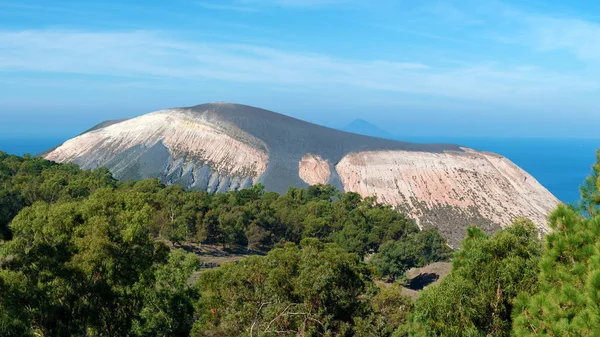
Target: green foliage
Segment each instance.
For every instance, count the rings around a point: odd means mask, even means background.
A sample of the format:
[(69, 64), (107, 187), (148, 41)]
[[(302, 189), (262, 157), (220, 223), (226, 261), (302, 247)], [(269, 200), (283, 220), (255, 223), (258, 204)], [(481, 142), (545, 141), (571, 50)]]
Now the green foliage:
[(286, 242), (299, 243), (302, 239), (313, 237), (326, 242), (335, 242), (348, 251), (357, 253), (361, 257), (379, 250), (379, 246), (387, 241), (394, 241), (419, 231), (415, 224), (390, 207), (376, 203), (374, 198), (362, 198), (356, 193), (341, 193), (331, 186), (323, 185), (311, 186), (307, 189), (290, 188), (284, 196), (265, 191), (262, 185), (258, 184), (249, 189), (213, 195), (204, 192), (188, 191), (179, 186), (166, 186), (157, 179), (125, 183), (120, 183), (113, 179), (107, 170), (83, 171), (71, 164), (61, 165), (37, 158), (10, 156), (0, 152), (0, 234), (6, 239), (10, 238), (9, 222), (23, 209), (40, 200), (49, 204), (84, 200), (99, 189), (108, 189), (120, 199), (124, 196), (145, 204), (151, 217), (147, 229), (151, 235), (175, 242), (218, 243), (226, 247), (238, 246), (267, 251)]
[(199, 283), (201, 297), (198, 305), (200, 317), (195, 326), (192, 336), (271, 336), (285, 334), (297, 334), (307, 336), (334, 335), (352, 335), (352, 323), (355, 318), (365, 316), (369, 312), (368, 294), (374, 286), (369, 277), (369, 270), (361, 264), (357, 256), (346, 252), (335, 245), (321, 243), (313, 239), (302, 240), (301, 248), (289, 243), (284, 248), (272, 250), (266, 257), (255, 257), (246, 259), (237, 264), (224, 266), (217, 270), (202, 273)]
[[(72, 165), (60, 165), (37, 158), (11, 156), (0, 152), (0, 234), (5, 241), (0, 241), (0, 336), (276, 336), (280, 335), (335, 336), (600, 336), (600, 157), (582, 188), (582, 200), (578, 207), (561, 205), (548, 219), (553, 231), (545, 236), (543, 248), (534, 225), (523, 219), (489, 237), (477, 228), (470, 228), (460, 250), (454, 255), (452, 273), (438, 284), (425, 289), (413, 303), (397, 284), (374, 285), (374, 272), (391, 281), (402, 277), (407, 269), (450, 258), (450, 251), (436, 229), (419, 230), (415, 224), (391, 208), (354, 193), (340, 193), (330, 186), (318, 185), (306, 189), (290, 188), (285, 195), (265, 191), (261, 185), (241, 191), (212, 195), (163, 184), (159, 179), (122, 183), (113, 179), (107, 170), (83, 171)], [(271, 252), (200, 273), (198, 285), (190, 284), (191, 275), (198, 273), (199, 261), (195, 256), (170, 249), (161, 240), (177, 242), (217, 243), (227, 247), (241, 246)]]
[(461, 250), (454, 256), (452, 273), (435, 286), (426, 289), (415, 302), (408, 330), (411, 336), (509, 336), (511, 329), (511, 311), (517, 294), (532, 294), (537, 288), (537, 266), (541, 252), (541, 244), (535, 227), (530, 221), (520, 220), (509, 227), (498, 232), (493, 237), (487, 237), (483, 232), (476, 228), (469, 229), (467, 238), (463, 242)]
[(550, 215), (549, 223), (554, 232), (547, 235), (544, 252), (540, 265), (540, 290), (532, 296), (520, 296), (514, 311), (514, 336), (600, 336), (600, 215), (598, 211), (600, 204), (600, 152), (599, 161), (593, 168), (593, 172), (582, 188), (582, 208), (587, 214), (583, 215), (572, 208), (562, 205)]
[(26, 308), (19, 304), (24, 302), (27, 298), (26, 285), (27, 281), (23, 273), (13, 272), (6, 270), (0, 270), (0, 336), (33, 336), (33, 332)]
[(109, 171), (103, 168), (93, 171), (82, 171), (76, 165), (70, 164), (61, 165), (35, 157), (26, 156), (20, 157), (0, 152), (0, 239), (10, 239), (11, 235), (9, 228), (10, 221), (25, 207), (30, 206), (39, 201), (50, 203), (80, 200), (88, 196), (98, 188), (107, 187), (114, 187), (118, 184), (112, 177)]
[(136, 336), (188, 336), (193, 324), (194, 310), (194, 302), (199, 298), (198, 292), (188, 283), (192, 273), (199, 268), (199, 260), (192, 255), (179, 250), (172, 253), (167, 264), (155, 266), (154, 286), (143, 284), (140, 290), (143, 294), (143, 304), (138, 317), (134, 320), (132, 332)]
[(410, 297), (402, 294), (402, 288), (398, 283), (383, 286), (377, 294), (371, 298), (371, 303), (372, 311), (370, 316), (366, 318), (360, 317), (356, 317), (354, 321), (355, 325), (354, 330), (356, 336), (391, 336), (398, 329), (404, 326), (407, 320), (408, 315), (412, 309), (412, 301)]
[(378, 253), (374, 255), (371, 262), (376, 268), (381, 276), (392, 281), (403, 277), (406, 271), (413, 267), (421, 267), (433, 262), (443, 261), (447, 261), (450, 257), (452, 250), (446, 245), (445, 241), (436, 230), (427, 229), (417, 233), (402, 237), (400, 240), (394, 241), (390, 240), (381, 245)]
[(592, 166), (592, 173), (586, 179), (583, 184), (580, 188), (581, 194), (581, 199), (579, 205), (579, 210), (585, 213), (591, 217), (598, 215), (600, 208), (600, 149), (597, 153), (597, 163)]
[[(221, 194), (187, 191), (179, 186), (166, 186), (158, 179), (121, 183), (112, 178), (108, 170), (82, 171), (74, 165), (61, 165), (37, 158), (10, 156), (0, 152), (0, 234), (5, 241), (0, 243), (0, 336), (188, 336), (193, 326), (194, 335), (250, 335), (279, 335), (283, 330), (308, 335), (387, 336), (404, 323), (411, 304), (396, 285), (379, 291), (372, 282), (372, 268), (361, 262), (366, 254), (378, 254), (383, 243), (391, 247), (398, 242), (407, 245), (413, 260), (400, 262), (407, 268), (447, 258), (447, 247), (437, 232), (430, 230), (420, 232), (415, 224), (390, 207), (378, 204), (374, 198), (361, 198), (357, 193), (340, 193), (331, 186), (319, 185), (306, 189), (290, 188), (285, 195), (268, 192), (259, 184), (249, 189)], [(271, 252), (265, 257), (256, 257), (201, 274), (199, 289), (188, 283), (200, 262), (192, 255), (170, 250), (161, 242), (165, 239), (174, 242), (217, 243), (227, 247), (244, 247)]]
[[(191, 322), (177, 326), (179, 310), (186, 302), (176, 297), (187, 291), (183, 280), (190, 275), (191, 262), (181, 263), (181, 254), (173, 254), (170, 264), (168, 247), (156, 242), (147, 231), (152, 210), (138, 199), (114, 193), (109, 189), (99, 189), (86, 200), (50, 204), (40, 201), (23, 210), (12, 222), (13, 239), (4, 245), (2, 255), (9, 258), (1, 265), (0, 284), (4, 288), (9, 287), (9, 297), (3, 297), (3, 312), (13, 313), (8, 317), (19, 317), (29, 328), (24, 332), (12, 322), (3, 318), (1, 326), (7, 326), (5, 336), (36, 333), (45, 336), (97, 335), (102, 336), (125, 336), (130, 335), (134, 321), (136, 330), (148, 334), (167, 325), (174, 332), (191, 327)], [(161, 308), (158, 316), (149, 321), (145, 319), (148, 311), (152, 309), (153, 300), (178, 305), (174, 308)]]

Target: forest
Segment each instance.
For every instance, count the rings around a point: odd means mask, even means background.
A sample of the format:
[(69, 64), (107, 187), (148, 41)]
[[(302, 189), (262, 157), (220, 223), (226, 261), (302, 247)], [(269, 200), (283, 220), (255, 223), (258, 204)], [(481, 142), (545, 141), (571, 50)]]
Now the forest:
[[(581, 202), (576, 205), (560, 205), (547, 219), (553, 231), (541, 238), (532, 222), (522, 218), (491, 236), (472, 226), (458, 250), (451, 250), (435, 228), (422, 229), (395, 209), (354, 193), (343, 193), (328, 185), (315, 185), (306, 189), (290, 188), (284, 195), (266, 191), (259, 183), (250, 189), (218, 194), (188, 191), (177, 185), (165, 186), (159, 179), (119, 182), (105, 168), (87, 172), (72, 164), (58, 164), (31, 156), (22, 157), (0, 153), (0, 336), (600, 336), (600, 164), (596, 164), (581, 190)], [(426, 288), (414, 299), (402, 293), (407, 270), (441, 261), (452, 261), (451, 273), (437, 284)], [(202, 257), (180, 248), (207, 245), (252, 251), (252, 256), (213, 268), (203, 268)]]

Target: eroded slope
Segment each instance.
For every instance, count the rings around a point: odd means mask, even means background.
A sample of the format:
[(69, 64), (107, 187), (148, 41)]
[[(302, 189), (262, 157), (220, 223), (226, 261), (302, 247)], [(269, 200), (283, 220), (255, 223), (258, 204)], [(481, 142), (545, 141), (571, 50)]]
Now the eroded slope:
[(375, 151), (352, 153), (342, 159), (336, 166), (336, 170), (340, 177), (346, 190), (356, 192), (362, 195), (376, 195), (380, 202), (399, 207), (415, 218), (422, 227), (436, 226), (456, 245), (463, 236), (464, 231), (468, 226), (477, 225), (491, 232), (500, 227), (505, 227), (518, 217), (526, 217), (535, 222), (542, 232), (547, 232), (546, 216), (558, 204), (558, 200), (531, 176), (504, 157), (493, 154), (466, 149), (462, 149), (466, 152), (453, 152), (435, 153), (400, 151)]
[(269, 161), (266, 146), (259, 140), (230, 125), (223, 123), (216, 119), (202, 118), (184, 109), (171, 109), (149, 114), (85, 133), (68, 141), (47, 155), (47, 159), (59, 162), (73, 162), (85, 169), (91, 169), (107, 165), (118, 178), (124, 179), (128, 178), (139, 179), (154, 177), (159, 177), (172, 182), (184, 179), (185, 185), (210, 191), (223, 191), (251, 186), (264, 172)]

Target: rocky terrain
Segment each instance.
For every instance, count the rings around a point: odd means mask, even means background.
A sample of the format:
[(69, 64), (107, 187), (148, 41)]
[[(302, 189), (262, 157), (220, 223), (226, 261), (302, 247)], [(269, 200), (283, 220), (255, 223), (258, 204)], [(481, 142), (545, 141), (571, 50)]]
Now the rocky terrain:
[(106, 165), (117, 178), (125, 180), (157, 177), (169, 184), (181, 184), (188, 188), (216, 192), (241, 189), (260, 182), (269, 190), (284, 192), (290, 186), (304, 187), (313, 184), (328, 183), (346, 191), (353, 191), (365, 196), (375, 195), (379, 201), (399, 208), (415, 219), (421, 227), (437, 226), (453, 245), (457, 245), (469, 225), (478, 225), (490, 233), (505, 226), (518, 217), (525, 216), (535, 222), (543, 233), (547, 231), (546, 216), (558, 203), (557, 199), (530, 175), (502, 156), (448, 144), (415, 144), (359, 135), (323, 127), (262, 109), (227, 103), (214, 103), (185, 108), (163, 110), (127, 120), (105, 122), (70, 140), (45, 154), (45, 158), (59, 162), (73, 162), (88, 170)]
[(197, 116), (189, 111), (177, 109), (161, 111), (102, 127), (97, 127), (86, 133), (66, 142), (61, 146), (46, 155), (47, 159), (62, 162), (73, 162), (85, 169), (108, 166), (114, 175), (122, 179), (140, 179), (157, 176), (171, 183), (180, 183), (189, 188), (196, 188), (213, 192), (250, 187), (265, 171), (268, 164), (267, 147), (259, 140), (230, 125), (202, 116)]
[(464, 223), (476, 224), (489, 232), (511, 222), (516, 218), (524, 216), (535, 222), (544, 233), (549, 230), (546, 224), (546, 216), (557, 204), (556, 198), (544, 188), (531, 176), (504, 157), (495, 154), (476, 151), (462, 147), (462, 152), (454, 151), (446, 151), (442, 153), (432, 153), (412, 151), (371, 151), (348, 154), (335, 167), (346, 190), (356, 192), (362, 195), (377, 195), (379, 202), (397, 206), (415, 218), (420, 226), (437, 226), (445, 236), (452, 238), (456, 230), (455, 219), (463, 219)]

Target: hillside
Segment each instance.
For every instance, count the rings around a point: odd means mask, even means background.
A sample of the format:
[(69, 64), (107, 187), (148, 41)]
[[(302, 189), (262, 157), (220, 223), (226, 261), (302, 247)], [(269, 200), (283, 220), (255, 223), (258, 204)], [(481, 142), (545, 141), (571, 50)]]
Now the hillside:
[(488, 232), (493, 232), (511, 223), (515, 218), (524, 216), (533, 220), (542, 232), (548, 231), (545, 220), (548, 213), (558, 204), (558, 200), (531, 176), (504, 157), (449, 144), (417, 144), (364, 136), (328, 128), (262, 109), (229, 103), (213, 103), (184, 108), (162, 110), (124, 121), (97, 126), (90, 131), (68, 141), (47, 154), (45, 158), (59, 162), (74, 162), (86, 170), (106, 166), (120, 180), (159, 177), (163, 182), (183, 185), (187, 188), (213, 192), (222, 192), (246, 188), (260, 181), (268, 190), (282, 193), (290, 186), (304, 187), (314, 184), (330, 184), (342, 190), (356, 192), (363, 196), (375, 195), (380, 202), (397, 207), (413, 217), (421, 227), (436, 226), (454, 246), (464, 237), (466, 227), (476, 224)]

